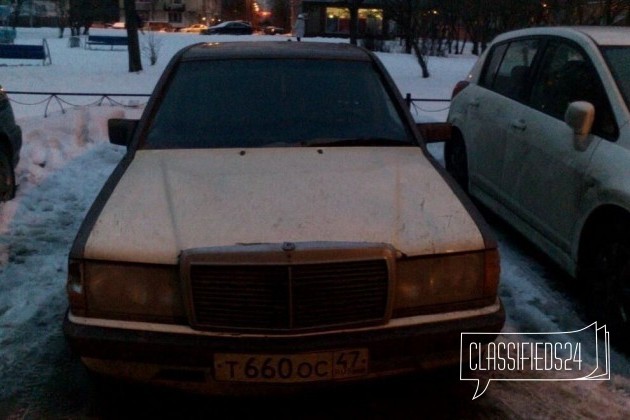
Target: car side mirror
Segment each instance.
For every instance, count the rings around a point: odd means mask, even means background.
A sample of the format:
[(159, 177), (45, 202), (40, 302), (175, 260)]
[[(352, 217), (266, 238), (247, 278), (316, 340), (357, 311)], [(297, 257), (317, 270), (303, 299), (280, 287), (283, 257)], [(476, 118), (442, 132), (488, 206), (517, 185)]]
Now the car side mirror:
[(140, 120), (124, 119), (108, 119), (108, 134), (110, 142), (114, 144), (128, 147), (134, 134)]
[(445, 122), (431, 122), (429, 123), (426, 122), (422, 123), (415, 123), (426, 143), (445, 142), (451, 138), (452, 128), (452, 124)]
[(573, 129), (574, 135), (574, 146), (576, 150), (583, 151), (587, 149), (590, 143), (590, 135), (594, 120), (595, 114), (595, 108), (591, 103), (584, 101), (577, 101), (569, 104), (564, 118), (566, 123)]

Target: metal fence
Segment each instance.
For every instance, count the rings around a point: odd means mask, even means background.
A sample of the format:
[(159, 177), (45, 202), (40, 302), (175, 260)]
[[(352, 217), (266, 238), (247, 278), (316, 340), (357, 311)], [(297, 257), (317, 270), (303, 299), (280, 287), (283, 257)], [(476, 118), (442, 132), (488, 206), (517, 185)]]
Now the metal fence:
[[(101, 105), (106, 101), (111, 105), (116, 105), (126, 107), (137, 107), (145, 105), (146, 103), (125, 104), (114, 98), (137, 97), (149, 98), (151, 94), (106, 93), (76, 93), (54, 92), (36, 92), (14, 91), (5, 91), (6, 94), (12, 95), (44, 96), (44, 99), (29, 103), (16, 100), (11, 98), (12, 102), (22, 105), (40, 105), (45, 104), (44, 117), (48, 117), (48, 110), (50, 105), (53, 101), (58, 104), (61, 109), (62, 113), (65, 113), (64, 105), (68, 107), (75, 107)], [(417, 112), (423, 112), (427, 113), (434, 112), (442, 112), (448, 110), (449, 106), (439, 109), (430, 110), (421, 108), (417, 103), (450, 103), (450, 99), (424, 98), (412, 98), (410, 94), (405, 95), (405, 101), (410, 109), (414, 109)], [(87, 103), (73, 103), (68, 99), (74, 97), (91, 97), (96, 98), (93, 102)]]
[[(106, 101), (111, 105), (116, 105), (126, 107), (137, 107), (145, 105), (145, 103), (126, 104), (115, 98), (134, 97), (143, 97), (148, 98), (151, 94), (105, 93), (75, 93), (53, 92), (36, 92), (14, 91), (5, 91), (6, 94), (12, 96), (16, 95), (43, 96), (45, 98), (32, 103), (19, 101), (13, 98), (10, 98), (11, 101), (20, 105), (33, 106), (45, 104), (44, 117), (48, 117), (48, 111), (50, 104), (54, 102), (58, 104), (61, 109), (62, 113), (65, 113), (64, 105), (68, 107), (74, 107), (91, 106), (95, 105), (100, 106)], [(84, 103), (74, 103), (69, 99), (75, 97), (92, 97), (96, 99), (92, 102)]]
[[(450, 99), (426, 98), (412, 98), (410, 94), (405, 95), (405, 101), (407, 105), (410, 109), (414, 109), (417, 112), (423, 112), (427, 113), (436, 112), (442, 112), (448, 110), (450, 107)], [(446, 107), (438, 109), (431, 109), (433, 110), (423, 109), (416, 104), (420, 102), (429, 103), (449, 103)]]

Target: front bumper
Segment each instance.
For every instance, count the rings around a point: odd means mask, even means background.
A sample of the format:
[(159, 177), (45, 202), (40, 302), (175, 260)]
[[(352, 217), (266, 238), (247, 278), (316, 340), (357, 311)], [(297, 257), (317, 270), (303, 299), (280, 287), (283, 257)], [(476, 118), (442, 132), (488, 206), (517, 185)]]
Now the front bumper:
[[(277, 383), (216, 380), (215, 354), (295, 355), (337, 351), (347, 349), (366, 349), (369, 355), (369, 368), (365, 374), (340, 381), (362, 381), (389, 376), (430, 370), (459, 364), (461, 332), (500, 333), (505, 320), (505, 311), (499, 299), (493, 305), (479, 309), (391, 320), (387, 325), (356, 329), (339, 330), (296, 335), (215, 334), (180, 328), (171, 330), (154, 325), (93, 320), (75, 317), (68, 312), (64, 324), (64, 333), (71, 347), (81, 358), (88, 369), (105, 375), (210, 394), (262, 394), (292, 392), (307, 387), (320, 387), (340, 380)], [(488, 341), (493, 341), (497, 335), (486, 334)]]

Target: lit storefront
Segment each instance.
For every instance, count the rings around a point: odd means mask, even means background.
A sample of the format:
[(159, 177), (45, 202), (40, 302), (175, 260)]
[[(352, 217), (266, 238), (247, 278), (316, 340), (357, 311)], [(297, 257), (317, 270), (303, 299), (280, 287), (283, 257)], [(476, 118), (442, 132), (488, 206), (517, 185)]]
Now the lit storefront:
[[(351, 15), (348, 1), (330, 0), (302, 0), (302, 11), (307, 14), (306, 36), (315, 36), (348, 37), (350, 34), (350, 27)], [(358, 35), (380, 37), (385, 33), (384, 26), (384, 19), (383, 6), (379, 0), (364, 0), (361, 4), (358, 10)]]
[[(326, 8), (326, 17), (325, 32), (328, 34), (349, 34), (350, 22), (350, 12), (348, 8), (332, 7)], [(379, 9), (359, 9), (358, 13), (359, 33), (369, 33), (378, 34), (382, 33), (383, 10)]]

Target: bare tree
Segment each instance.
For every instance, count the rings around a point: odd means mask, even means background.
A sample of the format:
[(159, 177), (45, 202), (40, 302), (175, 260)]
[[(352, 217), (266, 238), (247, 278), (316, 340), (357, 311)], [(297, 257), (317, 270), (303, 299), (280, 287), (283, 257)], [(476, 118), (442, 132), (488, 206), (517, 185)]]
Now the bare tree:
[(545, 10), (548, 16), (546, 23), (561, 25), (601, 25), (624, 24), (630, 24), (630, 1), (626, 0), (603, 0), (599, 1), (581, 0), (547, 0), (545, 3)]
[(350, 13), (350, 25), (349, 29), (350, 33), (350, 43), (357, 46), (358, 30), (358, 13), (359, 7), (363, 4), (364, 0), (350, 0), (348, 5)]
[(142, 71), (142, 67), (138, 33), (138, 15), (135, 6), (135, 0), (124, 0), (125, 12), (125, 17), (128, 42), (129, 72), (137, 72)]
[(55, 10), (57, 14), (57, 24), (59, 31), (59, 38), (63, 38), (64, 33), (65, 29), (68, 25), (69, 15), (69, 5), (68, 0), (55, 0), (54, 2), (55, 6)]
[(285, 28), (289, 28), (289, 29), (293, 27), (292, 22), (292, 11), (293, 7), (290, 0), (270, 0), (271, 5), (272, 19), (275, 25), (279, 25)]
[(404, 44), (405, 52), (410, 54), (412, 50), (412, 45), (418, 40), (419, 36), (418, 25), (419, 27), (418, 17), (423, 9), (419, 6), (425, 2), (410, 0), (384, 0), (384, 5), (388, 15), (395, 22), (398, 29), (398, 34), (401, 38)]
[(18, 23), (19, 17), (22, 9), (23, 3), (24, 5), (25, 0), (17, 0), (14, 7), (12, 15), (12, 28), (15, 30)]
[(222, 16), (224, 20), (236, 20), (241, 19), (245, 16), (248, 16), (247, 2), (242, 0), (222, 0), (222, 4), (221, 8), (222, 12)]
[(396, 24), (399, 29), (399, 34), (404, 42), (405, 52), (409, 54), (413, 51), (417, 57), (424, 78), (429, 77), (429, 73), (425, 58), (418, 44), (421, 36), (422, 22), (422, 13), (428, 9), (432, 2), (428, 0), (384, 0), (383, 2), (388, 15)]
[[(430, 54), (438, 53), (445, 49), (451, 50), (453, 41), (459, 43), (462, 34), (473, 43), (472, 52), (477, 55), (481, 54), (492, 39), (501, 32), (531, 26), (554, 25), (608, 25), (622, 23), (630, 24), (630, 0), (603, 0), (599, 1), (583, 0), (492, 0), (383, 0), (386, 9), (399, 28), (399, 33), (405, 44), (405, 49), (408, 54), (422, 38), (422, 52)], [(455, 48), (456, 53), (461, 52), (460, 48)]]
[(463, 54), (466, 39), (460, 39), (462, 34), (461, 27), (461, 11), (459, 7), (461, 2), (460, 0), (443, 0), (440, 10), (442, 22), (446, 39), (446, 46), (448, 53)]
[(602, 6), (603, 23), (607, 25), (611, 25), (620, 22), (624, 22), (624, 19), (626, 25), (630, 24), (630, 1), (626, 0), (606, 0)]
[(161, 39), (156, 38), (154, 31), (149, 31), (141, 48), (144, 55), (149, 61), (152, 66), (156, 64), (159, 56), (159, 52), (161, 48), (162, 44)]

